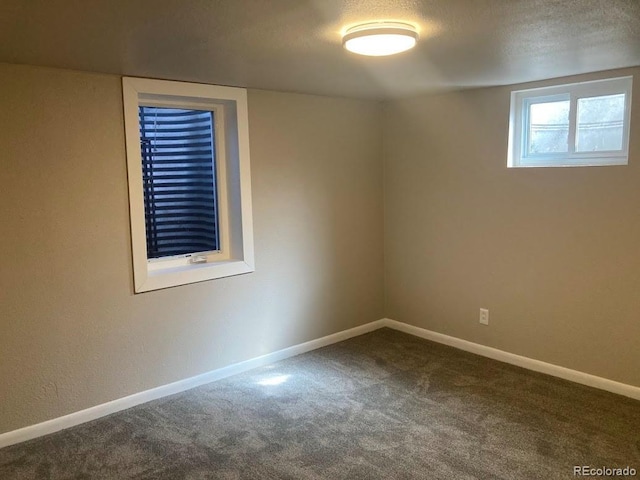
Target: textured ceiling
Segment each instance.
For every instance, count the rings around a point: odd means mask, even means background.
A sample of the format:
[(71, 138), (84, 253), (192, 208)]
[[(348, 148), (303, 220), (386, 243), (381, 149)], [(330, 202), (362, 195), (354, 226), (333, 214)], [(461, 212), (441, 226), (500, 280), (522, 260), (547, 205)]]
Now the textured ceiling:
[[(640, 66), (640, 0), (179, 0), (0, 0), (0, 61), (110, 73), (330, 95), (380, 98), (409, 95), (442, 89), (507, 84), (629, 66)], [(360, 57), (342, 50), (340, 31), (354, 23), (382, 19), (415, 22), (422, 34), (417, 48), (396, 57)]]

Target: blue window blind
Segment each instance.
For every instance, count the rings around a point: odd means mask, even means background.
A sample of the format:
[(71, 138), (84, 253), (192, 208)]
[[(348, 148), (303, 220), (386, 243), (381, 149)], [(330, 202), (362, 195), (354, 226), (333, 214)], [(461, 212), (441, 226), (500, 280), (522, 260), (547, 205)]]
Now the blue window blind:
[(206, 111), (140, 106), (139, 113), (147, 250), (147, 259), (219, 250), (218, 219), (216, 204), (215, 143), (213, 124), (213, 112)]

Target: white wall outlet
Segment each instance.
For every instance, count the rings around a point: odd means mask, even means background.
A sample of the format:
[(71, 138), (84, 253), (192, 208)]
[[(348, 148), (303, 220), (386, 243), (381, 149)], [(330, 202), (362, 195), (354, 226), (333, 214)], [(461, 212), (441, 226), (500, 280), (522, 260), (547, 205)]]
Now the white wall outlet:
[(480, 310), (479, 323), (485, 325), (489, 325), (489, 310), (484, 308), (480, 308)]

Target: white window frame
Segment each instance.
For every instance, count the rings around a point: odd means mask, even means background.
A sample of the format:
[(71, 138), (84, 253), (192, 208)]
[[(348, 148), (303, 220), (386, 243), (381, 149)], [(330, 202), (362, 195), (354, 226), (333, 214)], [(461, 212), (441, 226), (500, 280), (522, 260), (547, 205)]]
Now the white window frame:
[[(507, 166), (511, 168), (528, 167), (603, 166), (608, 165), (627, 165), (630, 130), (630, 120), (632, 85), (632, 76), (615, 78), (515, 91), (511, 92), (511, 101)], [(614, 151), (580, 152), (575, 151), (576, 141), (577, 109), (578, 99), (610, 95), (625, 94), (625, 108), (623, 120), (623, 130), (622, 149)], [(554, 100), (570, 100), (569, 121), (569, 133), (568, 152), (528, 155), (529, 106), (536, 103), (550, 102)]]
[[(247, 99), (246, 89), (220, 86), (129, 77), (122, 77), (129, 195), (130, 217), (135, 293), (139, 293), (181, 285), (247, 273), (255, 271), (253, 236)], [(214, 115), (216, 182), (217, 208), (220, 250), (203, 252), (152, 259), (147, 258), (143, 184), (138, 111), (139, 106), (169, 107), (213, 111)]]

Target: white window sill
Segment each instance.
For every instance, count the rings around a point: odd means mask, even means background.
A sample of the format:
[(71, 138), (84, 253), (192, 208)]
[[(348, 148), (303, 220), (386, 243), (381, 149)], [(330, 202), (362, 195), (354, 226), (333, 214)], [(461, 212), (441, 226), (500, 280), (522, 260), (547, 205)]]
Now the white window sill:
[(136, 285), (136, 292), (144, 292), (204, 281), (213, 279), (250, 273), (255, 271), (254, 266), (242, 260), (227, 260), (213, 263), (195, 264), (158, 270), (148, 271), (147, 275), (143, 282)]
[(628, 165), (628, 157), (624, 156), (620, 156), (616, 157), (603, 157), (599, 158), (595, 157), (574, 158), (570, 160), (564, 159), (550, 160), (552, 159), (536, 160), (536, 161), (524, 159), (518, 164), (509, 165), (509, 168), (547, 168), (570, 167), (610, 166), (624, 166)]

